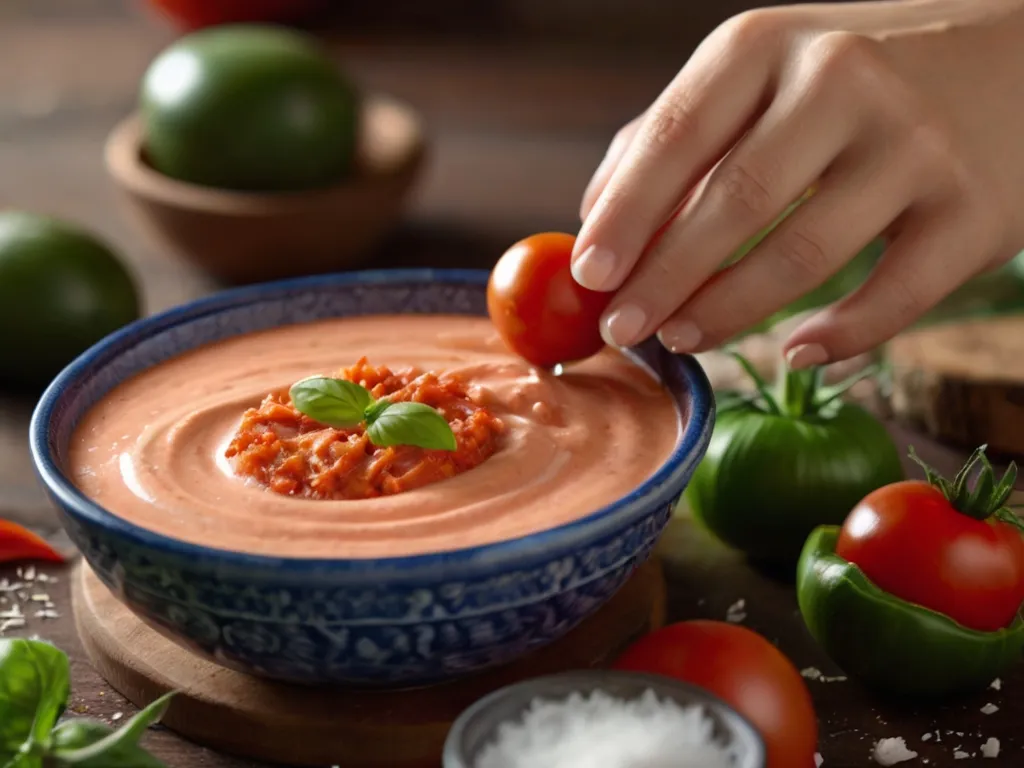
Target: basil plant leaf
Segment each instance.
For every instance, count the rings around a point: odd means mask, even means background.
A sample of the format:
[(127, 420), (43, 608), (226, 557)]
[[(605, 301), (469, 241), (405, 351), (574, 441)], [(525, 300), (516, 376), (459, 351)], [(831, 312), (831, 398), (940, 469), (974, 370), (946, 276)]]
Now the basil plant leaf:
[[(63, 712), (69, 695), (70, 677), (68, 660), (64, 653), (49, 643), (20, 639), (0, 639), (0, 765), (6, 765), (28, 745), (46, 746), (51, 731)], [(26, 751), (36, 752), (27, 746)]]
[[(109, 737), (115, 733), (114, 729), (101, 722), (85, 719), (76, 719), (61, 723), (53, 733), (52, 749), (58, 754), (89, 747)], [(166, 768), (165, 764), (145, 751), (142, 747), (134, 743), (126, 742), (115, 745), (94, 759), (76, 763), (83, 768)], [(58, 765), (67, 765), (58, 756), (53, 761)]]
[(424, 404), (415, 402), (401, 402), (388, 405), (367, 427), (367, 434), (374, 445), (382, 447), (401, 445), (417, 446), (426, 449), (435, 449), (453, 451), (457, 449), (456, 439), (447, 421), (438, 411)]
[(321, 377), (314, 377), (297, 382), (292, 386), (289, 393), (296, 408), (305, 415), (327, 426), (338, 428), (347, 428), (356, 426), (364, 420), (364, 412), (374, 401), (367, 388), (346, 380)]
[[(166, 710), (175, 692), (171, 692), (158, 699), (137, 714), (121, 728), (85, 745), (54, 749), (52, 754), (58, 766), (74, 766), (78, 768), (148, 768), (159, 763), (136, 762), (139, 751), (137, 744), (146, 729), (160, 719)], [(117, 755), (122, 755), (122, 762), (114, 760)]]

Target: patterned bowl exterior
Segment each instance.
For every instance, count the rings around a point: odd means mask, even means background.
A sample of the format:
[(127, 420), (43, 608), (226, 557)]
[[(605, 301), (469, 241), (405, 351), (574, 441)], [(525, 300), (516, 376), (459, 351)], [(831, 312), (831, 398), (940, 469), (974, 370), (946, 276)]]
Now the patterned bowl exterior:
[(675, 396), (684, 426), (674, 453), (655, 475), (629, 495), (576, 522), (516, 540), (429, 555), (362, 560), (273, 558), (215, 549), (164, 537), (120, 519), (79, 493), (65, 473), (70, 437), (81, 416), (108, 391), (132, 375), (197, 346), (248, 332), (331, 317), (389, 313), (486, 315), (486, 273), (477, 271), (395, 270), (320, 276), (230, 290), (131, 324), (87, 351), (59, 375), (40, 400), (30, 426), (30, 443), (35, 466), (71, 537), (100, 578), (137, 615), (176, 642), (223, 665), (249, 673), (297, 683), (405, 686), (433, 683), (504, 663), (558, 639), (609, 599), (650, 552), (709, 442), (713, 421), (713, 397), (707, 379), (694, 359), (671, 355), (654, 341), (630, 352), (638, 362), (649, 367)]

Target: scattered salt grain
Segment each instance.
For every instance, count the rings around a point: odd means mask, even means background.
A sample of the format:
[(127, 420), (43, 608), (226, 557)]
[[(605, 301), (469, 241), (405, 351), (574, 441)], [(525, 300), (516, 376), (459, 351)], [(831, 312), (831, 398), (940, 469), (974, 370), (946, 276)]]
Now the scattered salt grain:
[(1002, 682), (1000, 678), (995, 678), (990, 685), (990, 688), (997, 691), (1000, 691), (1002, 686)]
[(980, 712), (986, 715), (990, 715), (995, 713), (999, 711), (999, 707), (992, 703), (987, 703), (981, 708)]
[(1000, 743), (998, 739), (990, 736), (981, 747), (981, 753), (984, 758), (998, 758), (1000, 751)]
[(23, 628), (26, 624), (25, 618), (9, 618), (7, 619), (0, 620), (0, 636), (2, 636), (7, 630)]
[(889, 766), (918, 758), (918, 753), (909, 749), (902, 737), (880, 739), (876, 744), (873, 753), (874, 760), (880, 765)]
[(816, 768), (821, 768), (824, 762), (824, 760), (821, 754), (816, 752), (814, 755), (814, 759)]
[(115, 722), (120, 720), (123, 716), (123, 712), (116, 712), (111, 716), (111, 720)]
[(953, 756), (955, 760), (967, 759), (971, 756), (968, 753), (961, 750), (955, 750)]
[(661, 699), (649, 689), (640, 698), (626, 701), (599, 691), (587, 696), (575, 693), (562, 700), (534, 700), (519, 721), (505, 723), (499, 728), (496, 740), (486, 746), (476, 758), (474, 768), (576, 768), (584, 765), (590, 768), (729, 768), (737, 764), (738, 756), (732, 748), (715, 740), (715, 725), (701, 706), (684, 707), (670, 700)]
[(728, 607), (726, 614), (726, 621), (733, 623), (741, 623), (746, 619), (747, 615), (745, 608), (746, 604), (745, 599), (740, 599)]
[(815, 667), (809, 667), (801, 670), (801, 674), (804, 678), (812, 680), (816, 680), (822, 677), (822, 672)]
[(932, 734), (929, 732), (930, 733), (926, 733), (921, 736), (921, 741), (928, 741), (932, 738)]

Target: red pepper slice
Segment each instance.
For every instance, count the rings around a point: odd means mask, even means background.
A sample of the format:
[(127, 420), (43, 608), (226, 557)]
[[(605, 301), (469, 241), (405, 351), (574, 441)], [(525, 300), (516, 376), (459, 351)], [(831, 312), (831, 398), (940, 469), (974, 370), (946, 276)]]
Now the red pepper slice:
[(44, 540), (36, 534), (13, 522), (0, 519), (0, 563), (36, 560), (63, 563), (66, 559)]

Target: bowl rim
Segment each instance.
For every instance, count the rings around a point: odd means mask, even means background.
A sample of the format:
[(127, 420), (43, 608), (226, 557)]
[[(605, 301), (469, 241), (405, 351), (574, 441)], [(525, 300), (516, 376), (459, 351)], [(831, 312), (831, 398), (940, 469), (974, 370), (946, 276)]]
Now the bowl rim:
[(283, 568), (294, 573), (326, 570), (362, 573), (391, 568), (403, 573), (458, 563), (488, 567), (508, 563), (523, 565), (530, 560), (547, 561), (566, 550), (576, 550), (583, 539), (624, 527), (623, 518), (632, 522), (656, 507), (675, 503), (709, 443), (714, 423), (714, 398), (711, 385), (699, 363), (690, 355), (675, 356), (682, 362), (682, 375), (689, 393), (690, 415), (672, 452), (650, 477), (627, 494), (578, 519), (514, 539), (436, 552), (380, 558), (290, 557), (249, 553), (212, 547), (166, 536), (125, 520), (90, 499), (63, 473), (50, 449), (49, 435), (64, 391), (83, 376), (114, 359), (134, 344), (187, 322), (276, 297), (324, 289), (409, 283), (436, 283), (484, 288), (490, 276), (487, 270), (412, 268), (369, 270), (301, 277), (223, 290), (139, 319), (111, 334), (75, 358), (46, 388), (34, 409), (29, 426), (29, 449), (38, 478), (62, 511), (81, 518), (139, 546), (175, 557), (188, 556), (199, 562), (252, 569)]
[[(661, 697), (671, 697), (672, 693), (692, 700), (692, 704), (709, 709), (729, 727), (737, 731), (751, 751), (748, 762), (737, 768), (763, 768), (767, 757), (767, 748), (763, 737), (750, 720), (722, 698), (708, 690), (690, 682), (651, 673), (610, 669), (582, 669), (544, 675), (515, 682), (488, 693), (463, 710), (454, 721), (445, 739), (442, 756), (444, 768), (472, 768), (462, 747), (466, 729), (472, 721), (487, 714), (489, 710), (506, 698), (524, 692), (532, 692), (531, 699), (542, 698), (550, 694), (550, 689), (564, 684), (579, 692), (607, 691), (607, 684), (616, 680), (641, 685)], [(510, 721), (502, 720), (493, 723), (492, 737), (500, 725)]]
[[(251, 191), (205, 186), (166, 176), (142, 160), (142, 117), (137, 108), (123, 118), (111, 129), (104, 143), (103, 158), (107, 172), (120, 186), (136, 195), (168, 206), (201, 210), (210, 213), (237, 216), (264, 216), (270, 214), (287, 214), (303, 210), (312, 203), (354, 193), (363, 194), (367, 188), (376, 184), (391, 184), (397, 179), (414, 175), (427, 155), (428, 138), (421, 114), (408, 102), (383, 93), (371, 92), (360, 96), (360, 111), (365, 115), (373, 109), (393, 109), (402, 113), (415, 127), (415, 137), (411, 140), (401, 161), (385, 172), (352, 176), (325, 187), (276, 192)], [(367, 138), (360, 132), (358, 143), (363, 146)]]

